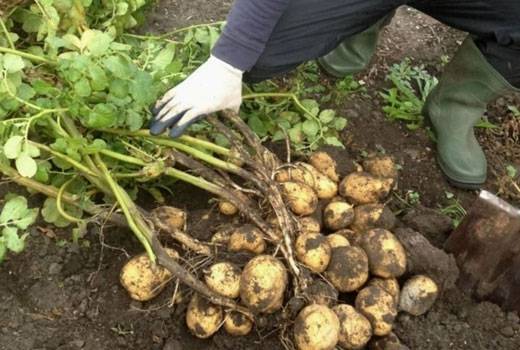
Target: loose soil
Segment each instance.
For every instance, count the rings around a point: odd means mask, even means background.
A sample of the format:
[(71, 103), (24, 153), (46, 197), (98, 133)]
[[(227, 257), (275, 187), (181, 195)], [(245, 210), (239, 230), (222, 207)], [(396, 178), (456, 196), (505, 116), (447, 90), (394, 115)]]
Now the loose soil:
[[(70, 243), (70, 232), (52, 229), (43, 224), (31, 230), (27, 249), (20, 255), (9, 258), (0, 268), (0, 350), (61, 349), (155, 349), (159, 350), (200, 349), (283, 349), (276, 329), (260, 332), (255, 331), (247, 337), (233, 338), (220, 331), (209, 340), (199, 340), (190, 334), (184, 323), (185, 301), (177, 305), (172, 304), (177, 284), (173, 283), (156, 299), (146, 303), (132, 302), (119, 284), (119, 271), (129, 256), (141, 251), (139, 244), (128, 231), (106, 227), (92, 227), (85, 239), (76, 244)], [(365, 152), (383, 151), (395, 157), (401, 166), (399, 194), (404, 198), (407, 191), (418, 192), (423, 205), (436, 209), (446, 204), (446, 191), (454, 193), (467, 208), (475, 197), (473, 192), (459, 191), (449, 186), (436, 166), (434, 145), (423, 130), (411, 132), (403, 125), (387, 121), (381, 110), (382, 103), (377, 93), (389, 85), (383, 80), (389, 66), (407, 57), (425, 64), (434, 72), (439, 72), (440, 55), (451, 55), (465, 34), (448, 28), (428, 17), (403, 7), (385, 32), (373, 66), (359, 77), (367, 83), (368, 97), (353, 97), (336, 106), (350, 121), (342, 137), (352, 157), (360, 159)], [(459, 290), (446, 291), (428, 314), (420, 317), (399, 315), (394, 331), (410, 349), (520, 349), (520, 319), (516, 313), (503, 311), (496, 305), (486, 302), (476, 302)], [(490, 118), (500, 129), (478, 133), (490, 158), (491, 176), (487, 188), (501, 191), (505, 197), (515, 200), (514, 188), (504, 178), (504, 165), (520, 166), (518, 147), (519, 126), (506, 107), (510, 102), (520, 106), (520, 98), (514, 96), (501, 99), (489, 109)], [(187, 25), (223, 19), (232, 1), (211, 0), (162, 0), (152, 11), (144, 31), (163, 32)], [(190, 210), (189, 233), (206, 240), (218, 226), (227, 222), (217, 212), (208, 195), (201, 191), (182, 185), (175, 188), (171, 204)], [(446, 236), (431, 226), (427, 236), (434, 244), (441, 245)], [(188, 258), (190, 265), (199, 270), (207, 266), (208, 261)], [(0, 188), (0, 195), (14, 188), (4, 184)], [(181, 285), (180, 290), (186, 300), (186, 292)], [(396, 207), (402, 207), (399, 201), (394, 201)], [(39, 201), (34, 195), (30, 200)]]

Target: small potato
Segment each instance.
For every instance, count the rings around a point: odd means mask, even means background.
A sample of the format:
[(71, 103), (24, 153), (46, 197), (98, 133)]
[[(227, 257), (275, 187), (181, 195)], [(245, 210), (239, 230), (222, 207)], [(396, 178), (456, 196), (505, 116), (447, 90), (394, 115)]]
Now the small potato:
[(231, 203), (227, 201), (219, 201), (218, 207), (220, 213), (227, 216), (231, 216), (237, 214), (238, 212), (238, 208), (234, 205)]
[(324, 235), (313, 233), (301, 234), (296, 240), (295, 245), (296, 256), (298, 260), (309, 268), (312, 272), (319, 273), (324, 272), (329, 263), (331, 255), (331, 248)]
[(243, 303), (254, 312), (259, 313), (272, 313), (278, 310), (282, 307), (284, 294), (288, 280), (287, 272), (284, 265), (277, 259), (269, 255), (261, 255), (255, 257), (248, 262), (243, 270), (240, 282), (240, 296)]
[(297, 349), (302, 350), (331, 350), (335, 348), (339, 338), (339, 331), (340, 327), (338, 318), (332, 310), (322, 305), (314, 304), (308, 306), (301, 310), (295, 321), (294, 328), (294, 336)]
[(298, 220), (300, 228), (300, 233), (320, 233), (321, 231), (321, 226), (319, 222), (315, 218), (307, 216), (308, 217), (300, 217)]
[[(120, 283), (125, 288), (132, 299), (140, 301), (146, 301), (150, 300), (159, 294), (163, 290), (166, 285), (166, 282), (170, 279), (172, 275), (170, 271), (163, 267), (152, 263), (147, 254), (144, 253), (131, 258), (123, 267), (120, 274)], [(167, 248), (167, 252), (170, 257), (177, 259), (179, 256), (175, 250)]]
[(243, 314), (235, 311), (231, 311), (226, 315), (224, 323), (224, 328), (227, 333), (233, 336), (243, 336), (249, 334), (253, 326), (253, 322), (249, 319)]
[(357, 204), (367, 204), (380, 202), (386, 198), (392, 188), (393, 180), (391, 179), (378, 178), (364, 172), (356, 172), (345, 177), (340, 184), (339, 189), (340, 194), (352, 203)]
[(240, 285), (241, 271), (239, 267), (229, 262), (221, 262), (212, 265), (205, 273), (205, 281), (209, 288), (221, 295), (232, 299), (239, 297), (240, 291)]
[(176, 230), (184, 230), (186, 222), (187, 215), (185, 211), (174, 207), (168, 206), (162, 206), (152, 210), (150, 214), (155, 226), (166, 232), (170, 232)]
[(326, 237), (328, 242), (332, 249), (340, 247), (349, 246), (350, 246), (350, 244), (348, 240), (343, 235), (339, 234), (332, 234), (327, 236)]
[(385, 336), (391, 332), (393, 327), (393, 323), (397, 314), (397, 308), (392, 296), (381, 288), (377, 286), (367, 286), (358, 293), (355, 302), (356, 309), (366, 317), (370, 322), (372, 326), (374, 334), (378, 336)]
[(369, 343), (368, 348), (370, 350), (404, 350), (409, 348), (402, 345), (398, 337), (392, 332), (390, 334), (384, 337), (376, 337), (372, 339)]
[(218, 331), (218, 330), (222, 324), (223, 318), (223, 312), (220, 306), (212, 304), (204, 298), (195, 293), (188, 305), (186, 313), (186, 323), (191, 332), (197, 337), (203, 339), (208, 338)]
[(354, 207), (354, 219), (351, 226), (351, 229), (359, 233), (363, 233), (371, 229), (380, 228), (391, 230), (394, 226), (397, 218), (389, 208), (382, 204), (367, 204)]
[(248, 224), (243, 226), (239, 227), (233, 231), (229, 239), (228, 244), (228, 250), (232, 252), (244, 251), (256, 254), (261, 254), (266, 249), (266, 244), (261, 231), (256, 227), (252, 225)]
[(332, 250), (331, 260), (325, 274), (326, 277), (339, 292), (351, 292), (356, 290), (363, 286), (368, 279), (369, 275), (368, 260), (366, 253), (361, 248), (352, 246), (347, 246), (343, 247), (339, 247)]
[(342, 201), (337, 201), (329, 203), (325, 208), (324, 211), (324, 223), (325, 227), (333, 231), (335, 231), (346, 228), (353, 222), (354, 218), (354, 209), (352, 205), (346, 202)]
[(357, 311), (352, 306), (345, 304), (341, 304), (334, 307), (333, 310), (338, 317), (340, 324), (339, 341), (339, 345), (345, 349), (352, 350), (362, 349), (369, 341), (372, 335), (372, 328), (368, 319)]
[(296, 166), (280, 171), (275, 175), (275, 179), (279, 182), (286, 182), (291, 181), (303, 183), (313, 188), (320, 199), (329, 199), (334, 197), (338, 191), (338, 184), (320, 172), (310, 164), (300, 162), (293, 165)]
[(235, 229), (225, 228), (224, 229), (220, 229), (215, 233), (213, 235), (211, 239), (211, 243), (218, 244), (223, 244), (227, 245), (229, 241), (230, 237), (234, 230)]
[(335, 160), (331, 156), (325, 152), (314, 152), (309, 158), (309, 163), (313, 166), (319, 171), (327, 176), (335, 182), (339, 182), (340, 178), (337, 169), (337, 164)]
[(321, 280), (314, 280), (307, 288), (305, 291), (306, 296), (310, 303), (318, 304), (328, 306), (330, 306), (336, 303), (338, 298), (338, 291), (334, 287), (327, 283)]
[(371, 174), (376, 177), (385, 178), (389, 178), (397, 180), (398, 172), (397, 167), (392, 157), (388, 156), (376, 156), (365, 160), (363, 163), (363, 167), (365, 171)]
[(305, 216), (310, 215), (315, 212), (318, 204), (318, 198), (314, 190), (309, 186), (303, 183), (288, 181), (280, 184), (283, 194), (290, 208), (294, 213), (298, 215)]
[(393, 278), (381, 278), (375, 277), (377, 278), (373, 278), (369, 281), (368, 286), (373, 286), (371, 285), (377, 286), (381, 288), (391, 295), (396, 303), (397, 304), (399, 303), (400, 295), (400, 287), (398, 282), (397, 279)]
[(419, 316), (425, 314), (433, 305), (438, 297), (439, 291), (437, 284), (429, 277), (422, 275), (416, 275), (405, 282), (405, 283), (401, 292), (399, 306), (401, 310), (415, 316)]
[(369, 259), (370, 272), (374, 275), (385, 278), (399, 277), (406, 272), (406, 253), (404, 248), (399, 241), (390, 231), (383, 229), (374, 229), (367, 232), (363, 237), (361, 243), (362, 248), (366, 251)]

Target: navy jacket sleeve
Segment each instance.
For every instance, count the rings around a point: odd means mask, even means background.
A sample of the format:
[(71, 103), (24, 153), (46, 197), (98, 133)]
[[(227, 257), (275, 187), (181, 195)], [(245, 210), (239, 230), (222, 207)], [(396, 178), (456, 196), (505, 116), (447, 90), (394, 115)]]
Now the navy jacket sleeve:
[(236, 0), (227, 18), (227, 23), (220, 38), (213, 49), (212, 54), (216, 57), (237, 68), (243, 71), (249, 71), (255, 64), (262, 53), (268, 40), (271, 35), (274, 28), (291, 0)]

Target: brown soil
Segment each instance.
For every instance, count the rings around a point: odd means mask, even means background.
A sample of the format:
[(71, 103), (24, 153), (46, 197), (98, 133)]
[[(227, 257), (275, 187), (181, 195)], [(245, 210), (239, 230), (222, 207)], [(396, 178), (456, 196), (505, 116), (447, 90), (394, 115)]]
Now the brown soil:
[[(283, 349), (277, 330), (254, 331), (247, 337), (233, 338), (220, 331), (209, 340), (199, 340), (189, 333), (184, 322), (185, 303), (169, 306), (176, 285), (172, 283), (157, 299), (146, 303), (132, 302), (119, 284), (119, 272), (127, 257), (141, 251), (137, 241), (125, 230), (92, 227), (88, 235), (77, 245), (70, 243), (58, 244), (71, 237), (66, 230), (54, 231), (46, 226), (32, 229), (25, 252), (6, 261), (0, 267), (0, 350), (64, 349), (156, 349), (160, 350), (197, 349)], [(439, 70), (440, 55), (450, 55), (463, 35), (411, 10), (403, 8), (386, 31), (374, 64), (362, 77), (367, 83), (370, 98), (355, 97), (347, 100), (339, 108), (351, 123), (342, 136), (352, 155), (359, 159), (364, 152), (384, 151), (396, 158), (403, 168), (400, 175), (400, 193), (410, 190), (419, 192), (422, 204), (434, 208), (445, 204), (445, 191), (455, 193), (467, 207), (474, 198), (474, 193), (456, 190), (449, 186), (436, 166), (434, 145), (424, 131), (409, 132), (403, 125), (387, 121), (381, 110), (381, 101), (377, 92), (387, 86), (384, 77), (389, 65), (407, 56), (427, 64), (435, 72)], [(474, 301), (459, 290), (446, 291), (427, 315), (419, 317), (399, 315), (394, 331), (410, 349), (520, 349), (520, 320), (517, 314), (504, 312), (494, 304)], [(163, 32), (189, 24), (223, 19), (231, 1), (211, 0), (162, 0), (151, 13), (147, 31)], [(206, 240), (220, 224), (226, 221), (215, 212), (206, 194), (187, 186), (178, 186), (171, 203), (190, 210), (189, 226), (191, 234)], [(505, 140), (515, 139), (511, 115), (505, 112), (506, 100), (493, 107), (490, 113), (495, 122), (500, 123), (502, 132), (481, 132), (481, 137), (489, 151), (514, 149), (515, 144)], [(518, 153), (512, 151), (503, 157), (496, 155), (490, 159), (492, 169), (499, 169), (499, 163), (519, 165)], [(439, 246), (445, 238), (445, 234), (430, 226), (427, 237)], [(488, 188), (496, 189), (500, 173), (489, 180)], [(192, 259), (189, 263), (201, 270), (208, 261), (196, 261)], [(4, 194), (8, 186), (0, 186), (0, 194)]]

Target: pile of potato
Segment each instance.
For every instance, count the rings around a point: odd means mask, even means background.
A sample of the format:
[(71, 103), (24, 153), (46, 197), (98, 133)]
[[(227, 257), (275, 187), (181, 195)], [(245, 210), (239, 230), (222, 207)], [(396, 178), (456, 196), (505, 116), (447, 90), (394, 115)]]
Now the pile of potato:
[[(437, 299), (438, 288), (433, 280), (423, 275), (414, 276), (403, 281), (407, 265), (407, 254), (399, 241), (391, 232), (396, 220), (392, 212), (383, 203), (397, 182), (397, 169), (391, 158), (386, 156), (369, 158), (351, 174), (340, 174), (334, 159), (325, 152), (317, 152), (311, 155), (307, 163), (299, 162), (283, 168), (275, 174), (288, 207), (296, 215), (299, 227), (298, 234), (294, 239), (294, 255), (301, 267), (313, 280), (308, 289), (297, 296), (305, 301), (300, 309), (295, 311), (296, 319), (288, 320), (292, 325), (294, 346), (301, 350), (329, 350), (339, 346), (344, 349), (361, 349), (368, 345), (370, 349), (384, 349), (387, 343), (394, 343), (399, 341), (392, 331), (393, 324), (399, 310), (417, 316), (426, 313)], [(276, 247), (266, 240), (262, 232), (255, 225), (245, 224), (229, 230), (216, 232), (209, 243), (224, 247), (228, 253), (249, 254), (248, 262), (240, 265), (229, 261), (218, 261), (204, 271), (202, 278), (210, 289), (221, 295), (238, 301), (256, 315), (282, 313), (285, 305), (295, 297), (284, 260), (273, 254)], [(201, 338), (208, 338), (222, 327), (232, 336), (247, 335), (254, 326), (253, 321), (238, 312), (226, 312), (219, 306), (213, 305), (200, 296), (194, 295), (189, 303), (186, 314), (186, 324), (193, 334)], [(165, 283), (171, 276), (161, 266), (153, 266), (144, 254), (130, 259), (121, 272), (121, 282), (132, 298), (143, 301), (153, 299), (164, 287)], [(238, 211), (223, 202), (220, 207), (224, 215), (233, 215)], [(170, 256), (179, 257), (173, 249)], [(343, 300), (354, 300), (350, 304)]]

